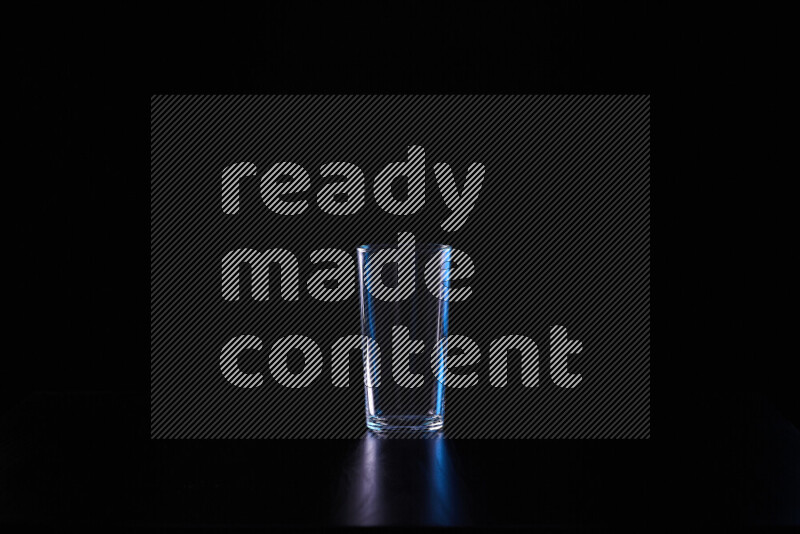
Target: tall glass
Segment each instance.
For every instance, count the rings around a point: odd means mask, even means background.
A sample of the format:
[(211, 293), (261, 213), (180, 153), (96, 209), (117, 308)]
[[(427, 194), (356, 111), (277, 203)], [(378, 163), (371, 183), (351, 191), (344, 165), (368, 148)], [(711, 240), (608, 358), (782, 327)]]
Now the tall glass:
[(365, 245), (358, 248), (358, 260), (365, 388), (366, 425), (369, 429), (380, 432), (397, 431), (435, 431), (443, 428), (445, 403), (444, 370), (448, 324), (448, 300), (451, 247), (445, 245), (415, 244), (402, 238), (397, 245)]

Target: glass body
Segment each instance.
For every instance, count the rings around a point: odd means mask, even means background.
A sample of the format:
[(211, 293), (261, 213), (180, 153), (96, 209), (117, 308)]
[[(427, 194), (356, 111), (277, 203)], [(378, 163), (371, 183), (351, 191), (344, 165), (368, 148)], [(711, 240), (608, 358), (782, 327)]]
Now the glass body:
[(394, 245), (366, 245), (358, 248), (358, 265), (367, 428), (378, 432), (401, 431), (437, 431), (444, 425), (445, 394), (443, 369), (448, 322), (448, 300), (451, 247), (444, 245), (408, 244)]

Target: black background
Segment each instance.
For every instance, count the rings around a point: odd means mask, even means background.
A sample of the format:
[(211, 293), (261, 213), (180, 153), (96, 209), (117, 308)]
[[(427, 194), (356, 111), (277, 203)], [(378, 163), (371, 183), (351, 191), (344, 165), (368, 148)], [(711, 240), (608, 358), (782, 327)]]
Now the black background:
[[(305, 2), (259, 9), (126, 12), (122, 10), (51, 8), (9, 14), (11, 85), (7, 195), (7, 266), (11, 270), (2, 397), (4, 412), (3, 443), (13, 442), (12, 470), (2, 486), (4, 521), (158, 523), (189, 525), (224, 523), (326, 525), (337, 490), (337, 461), (348, 454), (347, 442), (171, 442), (157, 446), (148, 441), (149, 344), (146, 329), (147, 124), (149, 95), (163, 93), (651, 93), (657, 71), (676, 95), (692, 96), (693, 86), (674, 62), (656, 55), (653, 13), (643, 4), (534, 3), (515, 9), (496, 3), (432, 8), (425, 4), (343, 9), (328, 4)], [(740, 257), (733, 249), (745, 228), (741, 222), (720, 223), (709, 204), (694, 197), (709, 191), (718, 204), (728, 200), (720, 180), (686, 169), (655, 190), (679, 189), (687, 204), (676, 209), (671, 197), (658, 210), (657, 236), (671, 237), (672, 250), (660, 252), (658, 279), (672, 290), (657, 290), (662, 325), (656, 335), (665, 348), (656, 352), (656, 431), (647, 442), (463, 442), (457, 456), (464, 467), (465, 486), (479, 504), (472, 522), (481, 525), (594, 525), (645, 526), (664, 522), (730, 524), (797, 520), (797, 450), (797, 408), (792, 402), (792, 378), (780, 365), (789, 348), (746, 337), (765, 317), (741, 304), (740, 275), (731, 273)], [(665, 40), (667, 47), (692, 41), (692, 33), (679, 26)], [(678, 146), (685, 155), (702, 152), (702, 146), (689, 134)], [(226, 473), (226, 461), (253, 469), (244, 479)], [(733, 261), (723, 270), (704, 262), (718, 251)], [(577, 488), (593, 497), (570, 501)], [(714, 311), (733, 303), (721, 321)], [(545, 465), (571, 465), (563, 473)], [(691, 123), (667, 133), (691, 131)]]

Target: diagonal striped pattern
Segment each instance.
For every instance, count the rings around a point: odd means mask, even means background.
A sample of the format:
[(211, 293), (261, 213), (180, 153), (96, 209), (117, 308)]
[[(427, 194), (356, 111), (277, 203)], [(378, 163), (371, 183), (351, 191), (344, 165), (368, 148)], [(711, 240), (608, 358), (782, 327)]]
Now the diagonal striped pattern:
[(252, 285), (252, 297), (256, 300), (264, 300), (270, 298), (269, 285), (269, 266), (274, 263), (281, 265), (281, 274), (280, 295), (285, 300), (299, 300), (299, 287), (298, 263), (296, 258), (290, 251), (275, 249), (261, 252), (251, 249), (239, 249), (227, 253), (222, 260), (222, 298), (229, 301), (235, 301), (240, 299), (240, 286), (241, 280), (240, 269), (244, 263), (250, 266)]
[(365, 179), (363, 172), (356, 165), (346, 162), (335, 162), (321, 166), (319, 175), (326, 178), (332, 176), (343, 176), (345, 181), (325, 185), (320, 191), (317, 196), (319, 208), (326, 213), (334, 215), (348, 215), (356, 213), (364, 206), (365, 201), (364, 197)]
[[(387, 165), (375, 179), (374, 186), (375, 200), (380, 208), (389, 213), (396, 215), (410, 215), (422, 208), (425, 202), (425, 155), (424, 148), (420, 146), (409, 146), (408, 151), (408, 157), (406, 162), (398, 162)], [(397, 200), (392, 191), (391, 187), (397, 177), (401, 175), (407, 177), (407, 198), (403, 200)]]
[(311, 262), (315, 264), (328, 263), (333, 263), (333, 267), (318, 269), (308, 280), (308, 293), (317, 300), (331, 302), (347, 300), (356, 293), (356, 281), (352, 274), (355, 270), (355, 263), (351, 254), (338, 249), (322, 249), (311, 252), (309, 257)]
[(434, 170), (439, 188), (442, 194), (442, 199), (452, 213), (441, 225), (444, 230), (451, 232), (460, 229), (473, 209), (481, 188), (485, 174), (485, 166), (479, 163), (474, 163), (469, 166), (463, 188), (463, 193), (459, 192), (453, 172), (450, 166), (445, 163), (438, 163), (434, 166)]
[(243, 373), (238, 367), (237, 358), (242, 351), (247, 350), (262, 350), (263, 344), (258, 337), (249, 335), (243, 335), (232, 339), (223, 347), (220, 365), (221, 371), (227, 380), (232, 384), (238, 387), (245, 388), (251, 388), (263, 386), (264, 381), (263, 374), (258, 372), (254, 373)]
[[(463, 367), (456, 376), (477, 375), (477, 383), (446, 389), (446, 430), (450, 438), (650, 438), (650, 96), (180, 96), (151, 97), (151, 436), (158, 438), (357, 438), (363, 435), (365, 403), (361, 356), (381, 367), (381, 383), (392, 380), (392, 340), (365, 341), (361, 336), (355, 276), (355, 249), (363, 243), (396, 243), (400, 234), (412, 234), (418, 243), (445, 243), (464, 253), (473, 264), (470, 275), (454, 257), (452, 292), (466, 289), (464, 300), (451, 302), (451, 334), (471, 339), (479, 351), (478, 362)], [(422, 358), (427, 369), (434, 346), (425, 346), (420, 356), (411, 356), (411, 372)], [(427, 291), (423, 274), (415, 289)]]
[[(506, 387), (508, 383), (508, 352), (512, 349), (520, 351), (521, 384), (525, 387), (535, 387), (539, 385), (539, 352), (535, 341), (524, 336), (516, 335), (507, 335), (491, 341), (489, 358), (490, 374), (490, 382), (493, 387)], [(564, 367), (566, 367), (566, 358), (562, 358)]]
[[(323, 365), (323, 358), (321, 349), (313, 340), (301, 335), (292, 335), (277, 340), (273, 346), (269, 358), (269, 368), (272, 376), (277, 383), (286, 388), (305, 388), (321, 375)], [(293, 373), (288, 366), (288, 352), (294, 349), (300, 350), (304, 361), (303, 370), (298, 373)]]
[(392, 354), (392, 376), (395, 383), (401, 388), (417, 388), (422, 386), (425, 381), (424, 375), (419, 373), (412, 373), (410, 367), (410, 359), (412, 355), (419, 355), (424, 353), (425, 347), (423, 341), (418, 339), (412, 339), (409, 329), (404, 326), (396, 326), (391, 326), (392, 332), (392, 342), (391, 346)]
[[(472, 294), (472, 287), (451, 288), (451, 282), (470, 277), (475, 274), (475, 266), (468, 254), (461, 250), (455, 249), (440, 252), (430, 258), (426, 265), (425, 272), (425, 284), (432, 295), (439, 299), (446, 299), (451, 302), (467, 300)], [(447, 253), (447, 260), (443, 257)]]
[[(454, 370), (466, 366), (476, 364), (480, 358), (480, 349), (474, 340), (466, 336), (460, 335), (451, 335), (438, 342), (431, 354), (432, 369), (441, 371), (436, 373), (436, 380), (449, 388), (465, 388), (479, 384), (479, 377), (476, 371), (472, 371), (466, 374), (457, 374)], [(446, 361), (446, 365), (439, 363), (442, 358)]]
[[(414, 260), (416, 256), (413, 235), (408, 233), (402, 233), (399, 238), (397, 247), (378, 250), (372, 256), (368, 269), (374, 274), (366, 276), (367, 291), (375, 298), (382, 301), (397, 302), (409, 299), (415, 289), (414, 284), (414, 274), (413, 270)], [(392, 263), (398, 266), (395, 284), (390, 286), (385, 283), (381, 273), (387, 263)]]

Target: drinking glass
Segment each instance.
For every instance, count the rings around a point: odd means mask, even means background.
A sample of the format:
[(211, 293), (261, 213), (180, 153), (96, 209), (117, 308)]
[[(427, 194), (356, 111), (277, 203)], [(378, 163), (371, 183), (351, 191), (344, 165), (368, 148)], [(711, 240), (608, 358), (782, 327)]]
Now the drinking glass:
[(404, 431), (435, 431), (443, 428), (445, 403), (444, 370), (448, 324), (448, 294), (452, 247), (439, 244), (420, 244), (401, 240), (397, 245), (365, 245), (358, 248), (358, 265), (365, 392), (366, 424), (369, 429), (379, 432)]

